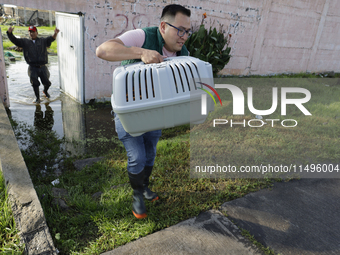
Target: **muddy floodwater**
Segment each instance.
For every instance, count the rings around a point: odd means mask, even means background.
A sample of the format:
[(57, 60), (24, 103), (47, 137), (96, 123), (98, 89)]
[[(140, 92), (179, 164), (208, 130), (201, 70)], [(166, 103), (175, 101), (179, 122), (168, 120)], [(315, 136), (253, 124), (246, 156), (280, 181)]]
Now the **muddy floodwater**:
[[(61, 140), (64, 137), (66, 149), (76, 155), (83, 154), (101, 154), (114, 146), (113, 140), (116, 136), (110, 103), (96, 107), (81, 105), (61, 91), (59, 87), (59, 81), (58, 56), (49, 56), (49, 61), (48, 68), (50, 72), (50, 80), (52, 84), (49, 90), (51, 98), (47, 100), (42, 93), (43, 85), (40, 86), (40, 93), (41, 103), (37, 105), (33, 103), (35, 96), (27, 74), (28, 65), (23, 59), (12, 63), (6, 67), (10, 104), (9, 113), (14, 121), (24, 124), (36, 129), (49, 130), (53, 130)], [(19, 142), (19, 147), (25, 146)]]

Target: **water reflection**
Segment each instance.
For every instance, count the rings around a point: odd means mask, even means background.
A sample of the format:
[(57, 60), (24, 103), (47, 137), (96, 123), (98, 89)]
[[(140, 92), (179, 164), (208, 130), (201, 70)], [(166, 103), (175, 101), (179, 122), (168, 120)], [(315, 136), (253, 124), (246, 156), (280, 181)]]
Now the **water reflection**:
[(63, 125), (64, 137), (67, 142), (65, 144), (67, 150), (73, 155), (83, 155), (85, 154), (98, 155), (102, 154), (115, 147), (115, 137), (117, 137), (114, 124), (113, 117), (111, 114), (111, 105), (102, 105), (95, 108), (88, 106), (82, 105), (67, 96), (62, 96), (61, 105), (63, 120)]
[(49, 103), (46, 103), (45, 106), (45, 112), (42, 111), (42, 105), (40, 104), (36, 105), (36, 108), (34, 116), (34, 126), (35, 126), (37, 130), (44, 131), (51, 131), (53, 127), (54, 123), (53, 113), (54, 113), (52, 109), (49, 105)]
[(61, 106), (63, 119), (63, 125), (64, 137), (67, 141), (66, 145), (66, 149), (73, 155), (79, 155), (86, 154), (86, 146), (87, 140), (86, 142), (85, 119), (85, 107), (80, 104), (74, 100), (67, 96), (65, 96), (61, 102)]
[[(93, 155), (105, 153), (109, 150), (114, 148), (115, 144), (114, 141), (116, 136), (113, 119), (110, 113), (111, 109), (111, 105), (104, 105), (94, 108), (90, 106), (82, 105), (60, 91), (59, 84), (59, 74), (57, 58), (52, 56), (49, 60), (50, 79), (52, 83), (49, 92), (52, 98), (48, 99), (41, 97), (43, 100), (40, 105), (33, 104), (34, 94), (27, 73), (27, 64), (23, 61), (18, 61), (5, 67), (8, 77), (8, 86), (10, 101), (10, 107), (8, 111), (11, 115), (13, 120), (39, 130), (46, 131), (55, 131), (58, 137), (64, 141), (64, 148), (73, 155), (80, 155), (89, 154)], [(24, 149), (25, 143), (20, 144), (18, 140), (20, 147)]]

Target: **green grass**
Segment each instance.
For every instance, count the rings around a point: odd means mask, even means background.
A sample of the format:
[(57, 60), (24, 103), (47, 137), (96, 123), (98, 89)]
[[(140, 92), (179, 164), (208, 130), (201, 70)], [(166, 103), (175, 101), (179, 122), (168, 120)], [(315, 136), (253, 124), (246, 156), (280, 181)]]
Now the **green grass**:
[[(340, 149), (338, 144), (340, 129), (339, 125), (340, 113), (340, 87), (337, 79), (306, 79), (302, 78), (296, 79), (247, 79), (231, 78), (223, 81), (223, 83), (237, 85), (247, 95), (247, 87), (253, 87), (254, 95), (254, 108), (263, 110), (268, 109), (272, 106), (272, 86), (279, 87), (278, 106), (275, 112), (267, 116), (263, 116), (263, 120), (269, 124), (257, 128), (243, 127), (243, 125), (235, 125), (231, 127), (230, 122), (247, 122), (255, 118), (255, 114), (251, 113), (247, 108), (247, 96), (245, 96), (245, 115), (233, 115), (231, 92), (226, 89), (217, 89), (223, 101), (223, 106), (217, 105), (204, 124), (193, 127), (191, 139), (191, 155), (192, 165), (223, 165), (228, 164), (237, 166), (269, 164), (274, 165), (288, 165), (292, 164), (303, 165), (314, 163), (336, 163), (340, 155)], [(281, 115), (280, 87), (299, 87), (308, 89), (312, 96), (310, 101), (303, 106), (311, 112), (312, 116), (306, 116), (294, 105), (287, 105), (287, 115)], [(296, 127), (290, 128), (283, 127), (280, 122), (285, 119), (294, 119), (298, 123)], [(213, 126), (213, 119), (221, 119), (228, 120), (228, 124)], [(272, 128), (272, 122), (264, 119), (277, 119)], [(292, 98), (295, 94), (290, 94), (287, 98)], [(258, 122), (251, 125), (260, 125)], [(214, 155), (213, 159), (210, 155)]]
[(242, 229), (241, 230), (241, 234), (248, 239), (260, 249), (264, 254), (269, 255), (276, 255), (276, 254), (273, 250), (268, 247), (266, 247), (261, 243), (256, 240), (253, 235), (250, 234), (249, 231)]
[(5, 50), (10, 47), (13, 46), (13, 45), (14, 44), (9, 41), (3, 41), (3, 46), (4, 50)]
[(16, 228), (10, 204), (9, 204), (7, 192), (4, 182), (2, 171), (0, 171), (0, 254), (23, 254), (24, 250), (24, 245), (20, 243), (20, 239), (18, 233), (19, 232)]
[[(40, 133), (28, 126), (21, 127), (18, 123), (12, 123), (18, 140), (24, 142), (27, 148), (21, 151), (31, 175), (46, 216), (47, 222), (55, 244), (61, 254), (98, 254), (118, 247), (127, 243), (195, 216), (201, 212), (211, 209), (218, 209), (222, 203), (241, 197), (249, 193), (271, 186), (273, 182), (281, 180), (263, 176), (257, 179), (247, 178), (190, 178), (190, 166), (195, 163), (195, 155), (215, 155), (214, 162), (220, 159), (236, 165), (246, 164), (253, 165), (263, 163), (280, 164), (318, 161), (331, 162), (340, 157), (340, 150), (338, 146), (340, 109), (340, 88), (337, 84), (337, 79), (291, 79), (291, 85), (287, 84), (285, 79), (278, 79), (275, 86), (307, 87), (313, 97), (305, 106), (313, 116), (305, 116), (294, 106), (287, 106), (288, 116), (281, 117), (279, 100), (277, 111), (264, 118), (295, 119), (300, 123), (294, 130), (281, 127), (271, 128), (267, 125), (263, 128), (250, 128), (236, 127), (232, 129), (225, 126), (212, 128), (211, 122), (213, 118), (233, 118), (239, 121), (244, 118), (248, 120), (255, 117), (246, 109), (245, 117), (232, 115), (231, 95), (226, 91), (217, 90), (223, 99), (223, 106), (217, 106), (214, 112), (209, 115), (206, 123), (191, 128), (187, 125), (165, 130), (158, 144), (154, 170), (151, 181), (152, 189), (159, 194), (160, 200), (155, 203), (146, 202), (148, 217), (143, 220), (136, 220), (131, 211), (132, 191), (129, 184), (126, 169), (126, 152), (116, 137), (109, 142), (117, 144), (114, 150), (101, 154), (106, 157), (101, 161), (80, 171), (75, 170), (72, 163), (76, 158), (67, 158), (67, 154), (63, 150), (63, 142), (52, 132)], [(271, 105), (271, 81), (244, 79), (238, 79), (222, 82), (240, 86), (244, 92), (250, 86), (254, 87), (254, 107), (258, 109), (268, 109)], [(55, 204), (51, 184), (58, 177), (60, 182), (56, 187), (66, 189), (69, 194), (61, 197), (68, 206), (68, 210), (63, 210)], [(60, 159), (64, 160), (61, 177), (55, 176), (53, 165)], [(250, 235), (243, 232), (255, 244), (259, 245)], [(272, 254), (271, 249), (262, 247), (267, 254)], [(98, 192), (102, 193), (97, 199), (91, 196)], [(101, 155), (83, 155), (84, 158)], [(46, 175), (41, 174), (40, 169), (45, 169)], [(95, 106), (90, 106), (91, 110), (95, 110)]]
[(227, 79), (234, 78), (338, 78), (340, 77), (340, 73), (329, 72), (321, 73), (308, 73), (303, 72), (299, 73), (281, 73), (277, 74), (259, 75), (240, 75), (216, 75), (216, 78), (229, 78)]
[[(70, 169), (59, 178), (60, 182), (56, 187), (68, 190), (68, 196), (63, 197), (69, 207), (68, 211), (63, 211), (56, 206), (52, 206), (51, 185), (47, 183), (36, 188), (37, 192), (43, 199), (41, 200), (50, 229), (56, 245), (62, 254), (98, 254), (114, 248), (175, 224), (188, 218), (196, 216), (202, 211), (219, 208), (223, 202), (243, 196), (248, 193), (271, 185), (272, 181), (267, 179), (253, 180), (193, 179), (189, 178), (189, 134), (185, 134), (167, 139), (162, 139), (158, 145), (158, 151), (152, 179), (153, 189), (160, 195), (160, 200), (155, 203), (146, 202), (149, 217), (145, 220), (137, 220), (131, 213), (132, 191), (129, 185), (123, 185), (128, 183), (126, 168), (126, 152), (120, 147), (105, 156), (105, 160), (85, 169), (80, 172)], [(101, 197), (97, 200), (92, 198), (93, 193), (102, 192)]]
[[(44, 210), (48, 225), (55, 244), (61, 254), (99, 254), (175, 224), (188, 218), (196, 216), (202, 211), (219, 208), (223, 202), (241, 197), (250, 192), (271, 186), (273, 180), (265, 179), (257, 180), (235, 179), (193, 179), (189, 177), (190, 131), (189, 125), (182, 126), (164, 130), (158, 146), (158, 150), (151, 182), (153, 184), (152, 188), (159, 194), (160, 200), (153, 204), (147, 201), (148, 218), (144, 220), (137, 220), (131, 212), (132, 190), (128, 184), (128, 179), (126, 169), (126, 153), (121, 143), (116, 139), (112, 140), (117, 144), (116, 149), (105, 154), (105, 159), (79, 172), (74, 169), (72, 162), (75, 158), (66, 159), (63, 165), (63, 174), (59, 177), (55, 175), (53, 165), (58, 158), (67, 158), (62, 149), (61, 142), (54, 132), (43, 132), (35, 130), (31, 127), (11, 121), (18, 141), (27, 147), (22, 152)], [(51, 182), (58, 177), (60, 182), (56, 187), (68, 190), (68, 195), (61, 198), (66, 202), (69, 209), (65, 211), (58, 207), (53, 201)], [(103, 192), (97, 200), (91, 196), (98, 192)], [(84, 157), (91, 157), (95, 155), (84, 155)], [(42, 174), (41, 169), (47, 174)]]
[[(40, 27), (37, 27), (39, 36), (43, 37), (52, 36), (54, 33), (55, 26), (51, 27), (44, 26)], [(13, 34), (17, 36), (29, 38), (28, 31), (28, 27), (16, 26), (13, 32)], [(3, 46), (4, 50), (14, 45), (13, 43), (12, 43), (8, 40), (4, 40), (4, 38), (5, 34), (7, 38), (6, 32), (10, 26), (6, 25), (0, 25), (1, 31), (2, 31), (3, 41)], [(55, 40), (51, 45), (48, 50), (48, 51), (52, 53), (57, 54), (57, 40)]]

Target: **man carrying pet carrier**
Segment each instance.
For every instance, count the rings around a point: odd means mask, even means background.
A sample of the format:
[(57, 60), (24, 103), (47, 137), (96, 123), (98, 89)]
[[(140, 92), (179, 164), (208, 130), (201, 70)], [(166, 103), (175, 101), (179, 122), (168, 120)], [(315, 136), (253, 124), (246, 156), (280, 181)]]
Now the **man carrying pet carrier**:
[[(118, 37), (107, 41), (100, 45), (96, 51), (96, 55), (100, 58), (109, 61), (122, 61), (122, 65), (142, 61), (146, 64), (163, 62), (165, 57), (187, 56), (188, 52), (184, 44), (191, 34), (190, 10), (180, 5), (172, 4), (164, 7), (161, 18), (160, 23), (158, 27), (149, 27), (129, 31)], [(159, 198), (157, 194), (149, 189), (149, 180), (153, 167), (156, 154), (156, 146), (161, 135), (161, 130), (152, 131), (142, 134), (141, 136), (133, 137), (125, 131), (118, 117), (115, 114), (115, 124), (118, 137), (123, 143), (127, 152), (128, 160), (127, 167), (130, 183), (133, 190), (133, 198), (132, 211), (136, 218), (141, 219), (147, 217), (145, 205), (143, 199), (154, 201)]]

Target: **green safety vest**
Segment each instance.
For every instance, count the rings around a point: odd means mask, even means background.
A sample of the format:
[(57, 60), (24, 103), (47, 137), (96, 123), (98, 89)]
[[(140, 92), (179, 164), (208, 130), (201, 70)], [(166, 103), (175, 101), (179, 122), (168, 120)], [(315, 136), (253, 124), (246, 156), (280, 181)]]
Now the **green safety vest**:
[[(162, 55), (163, 55), (163, 49), (165, 42), (160, 32), (159, 31), (158, 27), (147, 27), (142, 29), (145, 33), (145, 40), (143, 46), (142, 44), (142, 48), (148, 49), (150, 50), (154, 50), (158, 52)], [(183, 45), (182, 49), (176, 53), (178, 57), (179, 56), (186, 56), (190, 55), (185, 45)], [(121, 65), (125, 65), (141, 61), (141, 59), (132, 59), (130, 60), (125, 60), (121, 62)], [(157, 40), (154, 39), (157, 38)]]

